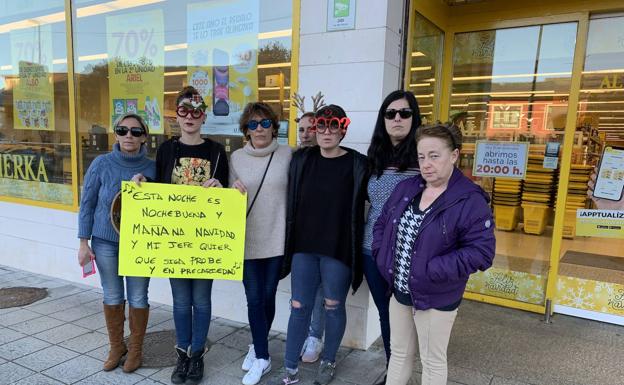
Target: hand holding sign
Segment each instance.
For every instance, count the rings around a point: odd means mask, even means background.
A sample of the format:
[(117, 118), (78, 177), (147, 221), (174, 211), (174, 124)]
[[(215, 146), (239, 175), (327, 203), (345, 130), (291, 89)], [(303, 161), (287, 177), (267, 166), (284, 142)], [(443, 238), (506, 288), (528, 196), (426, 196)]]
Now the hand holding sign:
[(122, 182), (122, 216), (120, 242), (119, 274), (130, 276), (190, 278), (241, 280), (244, 250), (246, 197), (234, 189), (208, 189), (196, 186), (144, 183), (139, 188), (134, 182)]

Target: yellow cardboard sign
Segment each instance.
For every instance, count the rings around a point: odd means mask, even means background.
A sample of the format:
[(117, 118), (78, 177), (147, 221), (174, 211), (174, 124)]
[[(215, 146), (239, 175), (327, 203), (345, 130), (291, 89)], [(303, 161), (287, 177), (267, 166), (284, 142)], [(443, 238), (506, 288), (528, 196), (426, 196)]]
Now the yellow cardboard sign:
[(216, 188), (169, 184), (144, 183), (139, 187), (132, 182), (122, 182), (122, 202), (119, 259), (119, 275), (127, 276), (192, 278), (234, 280), (242, 280), (246, 217), (246, 196), (234, 189)]
[(624, 239), (624, 210), (605, 210), (577, 209), (576, 226), (576, 235), (580, 236), (603, 237)]

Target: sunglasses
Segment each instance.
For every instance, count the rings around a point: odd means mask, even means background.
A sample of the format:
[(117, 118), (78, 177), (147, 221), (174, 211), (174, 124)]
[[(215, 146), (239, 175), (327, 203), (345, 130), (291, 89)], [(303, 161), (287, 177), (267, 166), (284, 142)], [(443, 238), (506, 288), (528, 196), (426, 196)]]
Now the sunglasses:
[(391, 120), (395, 119), (397, 113), (399, 114), (401, 119), (407, 119), (413, 116), (413, 112), (410, 108), (404, 108), (399, 110), (393, 109), (389, 109), (384, 112), (384, 115), (385, 119)]
[(313, 130), (319, 133), (324, 134), (328, 129), (331, 134), (336, 133), (342, 130), (346, 130), (350, 123), (350, 119), (346, 117), (342, 118), (332, 117), (330, 118), (320, 117), (314, 119), (314, 123)]
[(119, 136), (126, 136), (129, 131), (133, 137), (140, 137), (146, 134), (146, 130), (142, 127), (132, 127), (122, 126), (119, 126), (115, 127), (115, 133)]
[(197, 119), (202, 117), (204, 114), (204, 110), (201, 108), (190, 108), (183, 105), (177, 106), (176, 113), (180, 118), (185, 118), (190, 114), (193, 119)]
[(257, 129), (259, 124), (262, 128), (267, 129), (271, 127), (272, 123), (271, 119), (266, 119), (266, 118), (259, 121), (255, 120), (249, 120), (247, 124), (247, 128), (252, 131)]

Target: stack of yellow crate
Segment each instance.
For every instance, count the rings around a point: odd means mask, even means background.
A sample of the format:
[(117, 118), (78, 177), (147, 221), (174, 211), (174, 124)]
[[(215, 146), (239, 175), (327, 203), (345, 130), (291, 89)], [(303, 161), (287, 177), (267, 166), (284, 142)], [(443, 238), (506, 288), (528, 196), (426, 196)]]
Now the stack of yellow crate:
[(556, 170), (544, 168), (543, 165), (544, 156), (531, 154), (529, 158), (526, 177), (524, 183), (522, 198), (522, 202), (524, 221), (524, 233), (540, 235), (545, 231), (552, 205), (553, 192), (555, 191), (555, 181)]
[(498, 230), (513, 231), (516, 229), (519, 220), (522, 188), (522, 180), (494, 178), (493, 197), (493, 203), (496, 227)]
[(566, 207), (563, 228), (563, 236), (566, 238), (574, 238), (575, 234), (576, 220), (576, 210), (586, 208), (587, 200), (587, 193), (588, 187), (587, 185), (593, 166), (577, 164), (572, 164), (571, 166), (567, 197), (566, 198)]

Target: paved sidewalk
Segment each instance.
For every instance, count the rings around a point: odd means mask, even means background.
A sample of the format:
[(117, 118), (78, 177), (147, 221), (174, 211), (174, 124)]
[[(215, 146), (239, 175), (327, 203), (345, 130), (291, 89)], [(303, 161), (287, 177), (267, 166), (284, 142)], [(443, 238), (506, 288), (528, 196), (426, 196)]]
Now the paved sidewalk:
[[(544, 324), (540, 315), (466, 301), (462, 305), (454, 328), (449, 349), (449, 385), (524, 385), (528, 384), (579, 385), (624, 385), (624, 327), (557, 315), (551, 325)], [(0, 309), (0, 384), (38, 385), (77, 384), (105, 385), (110, 384), (131, 385), (170, 384), (169, 379), (172, 368), (142, 368), (131, 374), (125, 374), (119, 369), (106, 373), (100, 370), (107, 351), (107, 338), (101, 306), (101, 292), (90, 287), (0, 266), (0, 287), (26, 286), (45, 287), (49, 289), (49, 296), (33, 304), (19, 308)], [(202, 384), (227, 385), (241, 384), (242, 372), (240, 367), (251, 338), (247, 325), (215, 317), (210, 328), (209, 338), (213, 344), (205, 358), (206, 376)], [(337, 379), (331, 384), (340, 385), (352, 384), (365, 385), (373, 384), (383, 376), (385, 360), (382, 346), (379, 340), (367, 352), (341, 348), (338, 355)], [(171, 306), (152, 304), (148, 331), (173, 330)], [(277, 372), (283, 358), (285, 334), (273, 332), (269, 349), (273, 358), (273, 373)], [(317, 364), (302, 364), (303, 385), (312, 384)], [(418, 363), (411, 383), (420, 384)]]

